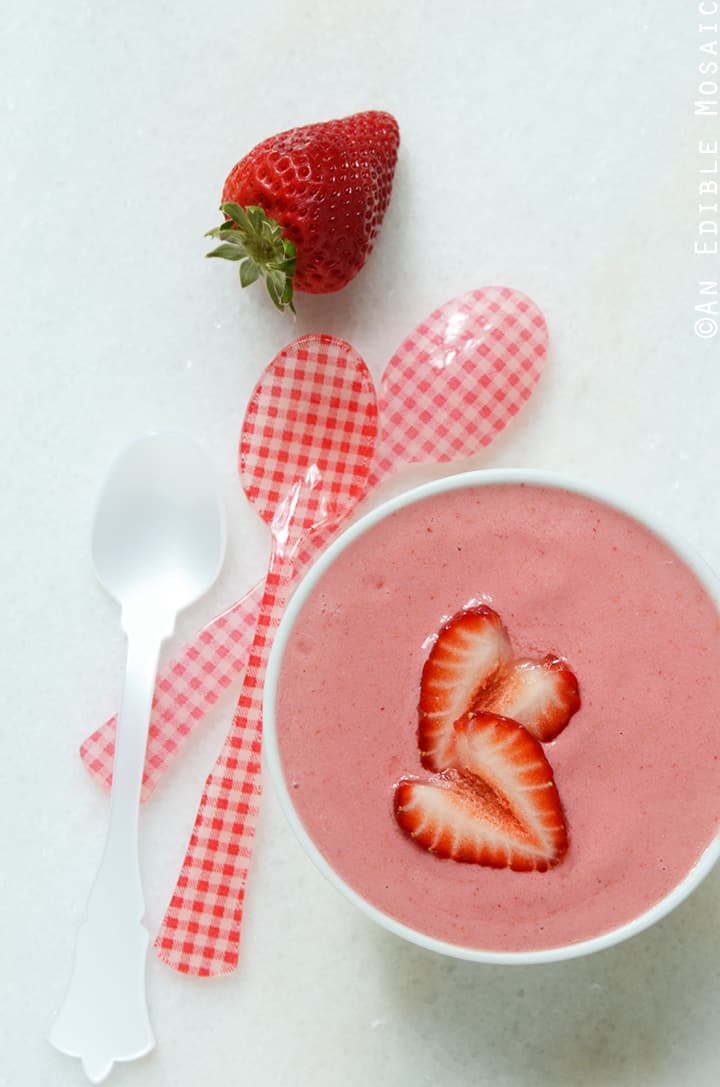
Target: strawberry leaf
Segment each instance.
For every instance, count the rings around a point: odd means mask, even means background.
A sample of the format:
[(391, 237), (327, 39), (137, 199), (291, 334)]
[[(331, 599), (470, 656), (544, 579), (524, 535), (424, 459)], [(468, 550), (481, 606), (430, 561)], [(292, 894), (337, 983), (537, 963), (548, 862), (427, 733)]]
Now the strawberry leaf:
[(235, 261), (242, 260), (246, 255), (243, 247), (239, 245), (224, 243), (205, 255), (208, 257), (216, 257), (228, 260)]
[(240, 265), (239, 272), (241, 286), (244, 288), (250, 285), (258, 279), (260, 275), (260, 270), (257, 264), (248, 258)]
[(226, 202), (221, 205), (220, 209), (231, 221), (229, 227), (233, 223), (241, 227), (246, 230), (251, 230), (251, 225), (245, 210), (239, 205), (232, 202)]
[(260, 234), (262, 233), (263, 223), (266, 219), (266, 218), (262, 209), (256, 206), (249, 206), (247, 209), (247, 217), (249, 220), (252, 230)]
[(294, 315), (296, 311), (292, 300), (293, 298), (293, 284), (291, 279), (287, 279), (281, 299), (282, 304), (288, 307)]
[(282, 225), (266, 215), (262, 208), (253, 205), (246, 208), (231, 202), (221, 204), (221, 210), (227, 217), (223, 223), (207, 232), (205, 236), (217, 239), (222, 243), (206, 255), (234, 261), (240, 261), (239, 276), (242, 288), (248, 286), (260, 278), (264, 278), (268, 293), (274, 306), (281, 311), (288, 309), (294, 314), (292, 278), (296, 270), (296, 250), (294, 244), (282, 235)]
[(273, 279), (268, 276), (266, 280), (267, 291), (276, 308), (281, 309), (282, 305), (281, 292), (278, 291), (276, 283)]

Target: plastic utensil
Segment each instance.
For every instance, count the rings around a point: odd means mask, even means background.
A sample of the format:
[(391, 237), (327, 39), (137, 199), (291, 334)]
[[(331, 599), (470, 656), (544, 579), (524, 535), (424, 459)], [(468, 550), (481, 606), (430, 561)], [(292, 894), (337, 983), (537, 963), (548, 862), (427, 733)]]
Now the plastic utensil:
[(325, 336), (312, 352), (300, 340), (274, 359), (254, 390), (244, 421), (240, 446), (240, 472), (245, 493), (272, 530), (272, 549), (262, 602), (243, 685), (229, 732), (214, 768), (207, 780), (180, 877), (155, 944), (158, 955), (176, 969), (205, 976), (234, 970), (238, 956), (243, 900), (261, 793), (261, 749), (262, 697), (265, 669), (274, 634), (284, 611), (296, 556), (306, 537), (343, 519), (366, 491), (377, 435), (377, 405), (372, 379), (362, 359), (347, 343)]
[(219, 573), (225, 550), (224, 514), (214, 474), (201, 451), (184, 436), (173, 434), (150, 434), (135, 441), (115, 460), (100, 498), (94, 524), (92, 550), (97, 577), (122, 607), (121, 621), (128, 640), (126, 676), (117, 733), (118, 739), (108, 832), (103, 857), (88, 899), (86, 915), (78, 933), (73, 970), (66, 996), (48, 1039), (58, 1050), (81, 1059), (89, 1080), (101, 1083), (116, 1061), (127, 1061), (144, 1055), (155, 1045), (146, 1002), (144, 976), (149, 935), (142, 924), (144, 905), (138, 854), (138, 810), (147, 731), (160, 646), (173, 631), (177, 612), (194, 601), (210, 587)]
[[(505, 287), (485, 287), (453, 299), (435, 311), (407, 337), (391, 359), (383, 375), (379, 403), (382, 431), (378, 454), (369, 485), (374, 487), (406, 463), (439, 463), (466, 458), (491, 443), (529, 399), (546, 361), (548, 338), (546, 323), (537, 305), (521, 292)], [(143, 787), (143, 800), (150, 796), (190, 734), (245, 668), (263, 589), (262, 582), (206, 626), (159, 673), (150, 731)], [(115, 717), (109, 720), (84, 741), (80, 752), (91, 774), (108, 787), (112, 779)], [(314, 534), (294, 565), (297, 576), (327, 541), (328, 534)]]

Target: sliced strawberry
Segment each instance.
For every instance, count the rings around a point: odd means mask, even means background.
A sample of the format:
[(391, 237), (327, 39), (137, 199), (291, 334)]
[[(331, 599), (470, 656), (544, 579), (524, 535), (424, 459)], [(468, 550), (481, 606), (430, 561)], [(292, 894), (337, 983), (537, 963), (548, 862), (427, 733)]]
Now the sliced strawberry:
[(567, 836), (562, 810), (550, 766), (539, 743), (518, 723), (496, 715), (467, 713), (457, 723), (457, 758), (464, 770), (452, 769), (427, 781), (406, 778), (396, 786), (394, 806), (396, 820), (403, 831), (420, 846), (439, 857), (500, 868), (507, 867), (517, 871), (545, 871), (560, 862), (567, 849)]
[(489, 691), (482, 692), (473, 707), (511, 718), (525, 726), (539, 742), (547, 742), (556, 738), (580, 707), (581, 703), (577, 678), (564, 661), (551, 654), (540, 661), (525, 659), (516, 660)]
[(418, 739), (422, 764), (428, 770), (441, 771), (453, 765), (455, 741), (454, 722), (481, 700), (483, 692), (494, 684), (511, 659), (511, 650), (508, 637), (499, 615), (487, 605), (477, 605), (459, 612), (441, 628), (422, 672), (420, 691)]
[(561, 805), (551, 766), (540, 744), (527, 729), (516, 721), (489, 712), (470, 712), (456, 722), (456, 757), (463, 770), (480, 779), (507, 805), (551, 866), (563, 856), (567, 848), (567, 834)]

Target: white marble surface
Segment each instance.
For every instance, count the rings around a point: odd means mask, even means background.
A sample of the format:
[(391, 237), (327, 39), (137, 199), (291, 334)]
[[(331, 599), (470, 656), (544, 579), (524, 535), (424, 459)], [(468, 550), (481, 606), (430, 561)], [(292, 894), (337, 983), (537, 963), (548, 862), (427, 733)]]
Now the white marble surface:
[[(532, 466), (566, 471), (636, 499), (677, 526), (713, 565), (720, 566), (718, 399), (720, 392), (720, 340), (694, 335), (698, 280), (720, 280), (718, 258), (693, 254), (698, 218), (699, 142), (719, 139), (717, 119), (693, 116), (701, 42), (718, 39), (692, 0), (579, 5), (571, 0), (413, 4), (358, 3), (80, 2), (5, 0), (0, 46), (2, 365), (0, 456), (3, 465), (0, 729), (1, 893), (0, 1086), (82, 1084), (82, 1070), (43, 1040), (66, 983), (74, 934), (105, 831), (106, 799), (87, 778), (75, 751), (86, 730), (115, 707), (124, 654), (116, 609), (94, 580), (89, 559), (90, 520), (99, 483), (115, 450), (145, 428), (187, 429), (207, 449), (223, 476), (229, 512), (230, 557), (218, 586), (179, 625), (186, 634), (238, 594), (261, 572), (268, 542), (235, 477), (235, 448), (247, 394), (270, 356), (296, 333), (325, 330), (346, 337), (364, 354), (376, 376), (410, 327), (446, 298), (487, 282), (506, 282), (531, 294), (546, 312), (553, 342), (549, 369), (526, 412), (473, 466)], [(148, 986), (159, 1046), (148, 1059), (115, 1071), (110, 1083), (147, 1087), (226, 1083), (363, 1087), (369, 1084), (711, 1087), (720, 1075), (720, 872), (716, 871), (678, 912), (644, 935), (601, 955), (544, 968), (490, 968), (437, 959), (371, 926), (319, 876), (294, 841), (268, 789), (249, 894), (241, 968), (215, 983), (186, 980), (151, 959)], [(212, 225), (226, 169), (258, 140), (280, 129), (369, 107), (389, 108), (400, 120), (402, 143), (393, 199), (376, 251), (356, 282), (335, 298), (301, 299), (295, 328), (257, 297), (240, 296), (232, 268), (204, 260), (203, 231)], [(156, 927), (175, 877), (204, 778), (227, 722), (228, 704), (219, 709), (143, 814), (142, 851), (150, 926)]]

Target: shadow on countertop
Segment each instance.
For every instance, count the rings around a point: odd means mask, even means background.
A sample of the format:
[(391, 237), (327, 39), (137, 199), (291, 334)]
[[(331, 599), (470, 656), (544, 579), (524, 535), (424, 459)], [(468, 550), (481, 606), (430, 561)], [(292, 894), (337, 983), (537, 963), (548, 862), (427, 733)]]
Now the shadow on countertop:
[(603, 1087), (627, 1083), (637, 1087), (679, 1087), (683, 1083), (699, 1087), (693, 1075), (696, 1051), (717, 1044), (717, 1016), (720, 1005), (720, 971), (716, 944), (720, 930), (720, 869), (716, 869), (687, 901), (656, 926), (611, 949), (566, 962), (528, 966), (489, 966), (449, 959), (414, 946), (378, 929), (369, 942), (369, 966), (384, 974), (389, 1002), (396, 1014), (391, 1030), (405, 1035), (401, 1044), (428, 1055), (421, 1082), (446, 1087), (487, 1084), (497, 1087)]

